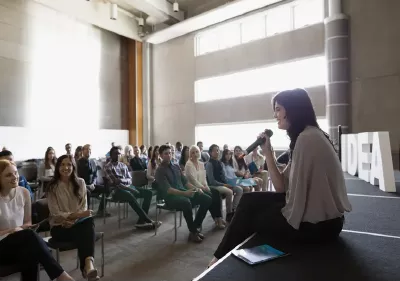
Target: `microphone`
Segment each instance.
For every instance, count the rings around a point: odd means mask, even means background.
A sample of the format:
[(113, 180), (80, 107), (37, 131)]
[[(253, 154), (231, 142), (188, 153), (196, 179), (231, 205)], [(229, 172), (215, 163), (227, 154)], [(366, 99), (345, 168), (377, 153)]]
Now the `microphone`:
[[(251, 144), (251, 145), (247, 147), (246, 151), (246, 155), (250, 153), (256, 148), (266, 142), (266, 138), (257, 138), (257, 140)], [(267, 129), (263, 132), (269, 137), (271, 137), (273, 135), (273, 131), (269, 129)]]

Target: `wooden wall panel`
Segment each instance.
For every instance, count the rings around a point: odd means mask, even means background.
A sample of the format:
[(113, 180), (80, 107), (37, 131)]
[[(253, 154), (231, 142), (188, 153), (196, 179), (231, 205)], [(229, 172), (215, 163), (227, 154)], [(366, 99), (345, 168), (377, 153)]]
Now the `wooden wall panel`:
[(137, 144), (142, 146), (143, 142), (143, 43), (136, 41), (136, 120)]
[(128, 92), (128, 121), (129, 139), (129, 143), (135, 146), (137, 138), (136, 115), (136, 86), (137, 88), (136, 81), (136, 42), (133, 40), (129, 40), (128, 51), (129, 68), (128, 73), (128, 79), (129, 83)]

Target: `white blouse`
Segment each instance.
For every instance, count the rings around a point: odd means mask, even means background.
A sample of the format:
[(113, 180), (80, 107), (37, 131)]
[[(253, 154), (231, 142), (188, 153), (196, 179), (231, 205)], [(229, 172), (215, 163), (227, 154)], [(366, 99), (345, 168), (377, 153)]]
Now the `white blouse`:
[(315, 223), (336, 218), (343, 216), (345, 211), (350, 212), (352, 208), (347, 196), (347, 192), (344, 177), (339, 159), (331, 144), (320, 129), (315, 127), (309, 126), (298, 136), (293, 153), (292, 160), (288, 165), (284, 172), (284, 178), (286, 194), (286, 204), (282, 211), (289, 224), (297, 230), (302, 222), (306, 222)]
[(198, 162), (198, 170), (196, 167), (193, 162), (189, 159), (186, 164), (185, 167), (185, 173), (188, 180), (191, 184), (198, 188), (204, 187), (208, 187), (207, 181), (206, 178), (206, 173), (204, 165), (205, 164), (199, 161)]

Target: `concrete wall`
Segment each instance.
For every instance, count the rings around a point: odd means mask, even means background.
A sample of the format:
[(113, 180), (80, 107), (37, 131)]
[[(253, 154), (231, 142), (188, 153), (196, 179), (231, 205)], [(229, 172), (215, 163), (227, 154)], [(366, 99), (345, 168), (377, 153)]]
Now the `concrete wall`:
[(399, 34), (400, 20), (398, 13), (400, 9), (400, 1), (386, 0), (344, 0), (344, 12), (350, 16), (351, 96), (352, 109), (351, 114), (352, 122), (351, 126), (352, 132), (379, 131), (390, 131), (394, 165), (397, 170), (399, 165), (400, 128), (399, 122), (400, 110), (400, 38)]
[[(127, 127), (127, 70), (128, 64), (126, 42), (118, 35), (81, 22), (32, 1), (22, 1), (0, 0), (0, 144), (12, 149), (18, 157), (41, 157), (47, 146), (61, 147), (68, 141), (76, 145), (92, 141), (97, 142), (93, 139), (101, 135), (104, 142), (104, 149), (108, 149), (111, 141), (125, 143), (125, 131)], [(106, 139), (99, 130), (110, 130)], [(22, 135), (24, 140), (18, 140)], [(24, 141), (28, 144), (25, 148)]]
[[(194, 34), (181, 37), (163, 44), (153, 46), (151, 74), (152, 78), (152, 139), (153, 143), (164, 143), (168, 141), (174, 142), (178, 140), (188, 144), (195, 143), (195, 124), (202, 124), (232, 122), (237, 122), (272, 119), (273, 115), (270, 105), (271, 93), (240, 98), (194, 104), (194, 81), (206, 77), (210, 77), (268, 65), (311, 56), (324, 54), (324, 28), (322, 23), (316, 25), (252, 42), (198, 57), (194, 57)], [(310, 90), (318, 116), (325, 116), (325, 87), (318, 87)], [(228, 110), (224, 113), (220, 112), (223, 105)], [(236, 112), (232, 114), (227, 111)]]

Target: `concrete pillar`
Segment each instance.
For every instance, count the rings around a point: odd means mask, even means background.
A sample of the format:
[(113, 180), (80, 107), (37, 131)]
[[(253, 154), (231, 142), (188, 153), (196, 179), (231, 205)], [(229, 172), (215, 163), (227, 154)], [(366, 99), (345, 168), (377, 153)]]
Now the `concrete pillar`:
[(348, 133), (350, 122), (350, 84), (349, 61), (349, 21), (347, 16), (342, 13), (341, 6), (341, 0), (329, 0), (329, 15), (325, 20), (325, 51), (326, 55), (328, 72), (327, 91), (327, 116), (329, 127), (329, 134), (336, 145), (338, 142), (338, 125), (341, 125), (343, 133)]

